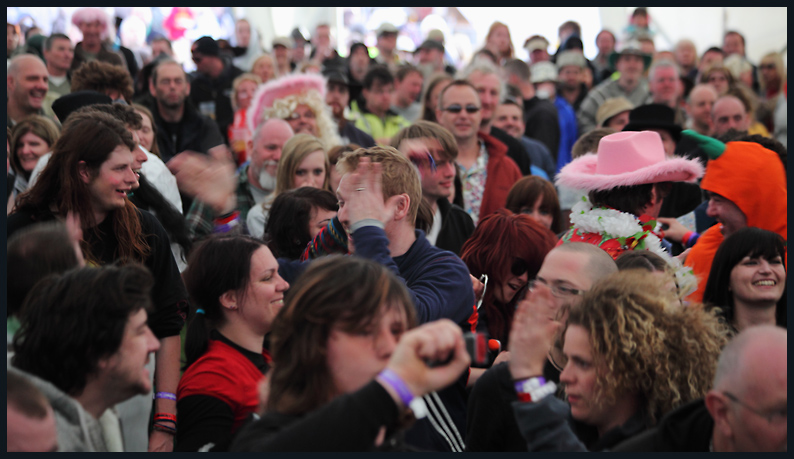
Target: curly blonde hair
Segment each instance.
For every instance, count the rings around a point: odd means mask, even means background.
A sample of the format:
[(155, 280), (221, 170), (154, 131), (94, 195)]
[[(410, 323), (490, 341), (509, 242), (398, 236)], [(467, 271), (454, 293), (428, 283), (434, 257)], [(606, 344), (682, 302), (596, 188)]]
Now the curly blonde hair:
[(338, 126), (333, 122), (333, 118), (328, 105), (326, 105), (321, 95), (317, 91), (309, 90), (304, 92), (277, 99), (273, 103), (272, 107), (266, 108), (263, 110), (264, 119), (276, 118), (285, 120), (289, 118), (296, 109), (298, 105), (304, 104), (310, 107), (315, 114), (319, 140), (321, 141), (325, 151), (342, 144), (341, 139), (338, 134)]
[(587, 330), (597, 372), (595, 401), (603, 406), (610, 406), (616, 402), (617, 397), (627, 394), (638, 394), (640, 406), (654, 425), (659, 417), (680, 405), (704, 396), (711, 386), (721, 349), (728, 341), (728, 329), (715, 314), (695, 305), (682, 307), (673, 296), (666, 294), (661, 277), (637, 269), (613, 274), (604, 278), (585, 294), (580, 304), (571, 307), (566, 327), (577, 325)]

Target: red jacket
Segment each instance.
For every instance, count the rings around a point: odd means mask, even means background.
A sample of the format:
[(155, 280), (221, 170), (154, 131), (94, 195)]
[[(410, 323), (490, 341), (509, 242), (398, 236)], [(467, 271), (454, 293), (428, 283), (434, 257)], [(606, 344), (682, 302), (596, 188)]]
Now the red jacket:
[(484, 142), (488, 154), (487, 177), (478, 219), (480, 221), (488, 215), (505, 206), (508, 193), (515, 182), (522, 178), (521, 171), (513, 160), (506, 155), (508, 148), (504, 143), (489, 135), (478, 132), (478, 138)]

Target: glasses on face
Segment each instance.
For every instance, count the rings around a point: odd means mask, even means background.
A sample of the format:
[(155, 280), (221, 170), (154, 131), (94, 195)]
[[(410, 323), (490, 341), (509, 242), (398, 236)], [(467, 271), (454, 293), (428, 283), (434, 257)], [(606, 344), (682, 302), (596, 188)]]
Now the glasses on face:
[(511, 267), (511, 274), (514, 276), (519, 277), (525, 273), (529, 271), (529, 265), (522, 259), (516, 259)]
[(748, 410), (767, 420), (768, 424), (778, 424), (787, 422), (787, 407), (766, 412), (761, 411), (748, 405), (740, 400), (736, 396), (727, 391), (722, 393), (732, 401), (742, 406)]
[(542, 279), (535, 279), (529, 282), (529, 290), (534, 290), (538, 285), (542, 285), (550, 289), (551, 293), (555, 296), (559, 298), (565, 298), (573, 296), (583, 295), (586, 291), (572, 288), (555, 285), (551, 285)]
[(442, 110), (455, 114), (457, 114), (464, 110), (469, 114), (473, 114), (479, 112), (481, 108), (472, 104), (468, 105), (464, 108), (459, 104), (452, 104)]

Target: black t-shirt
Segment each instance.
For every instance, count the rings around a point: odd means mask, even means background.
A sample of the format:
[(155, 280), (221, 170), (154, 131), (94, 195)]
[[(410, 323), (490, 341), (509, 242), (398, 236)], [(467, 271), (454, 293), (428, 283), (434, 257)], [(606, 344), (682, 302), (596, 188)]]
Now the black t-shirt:
[[(136, 209), (145, 239), (150, 248), (149, 254), (143, 263), (150, 271), (155, 279), (152, 291), (153, 310), (148, 317), (148, 324), (158, 339), (179, 335), (183, 325), (187, 307), (187, 294), (177, 266), (170, 248), (168, 235), (153, 215), (146, 211)], [(90, 246), (93, 256), (103, 265), (112, 263), (118, 260), (118, 242), (113, 231), (113, 218), (107, 218), (97, 226), (95, 231), (83, 230), (83, 236)], [(16, 212), (8, 216), (7, 225), (8, 238), (17, 231), (39, 222), (55, 220), (56, 216), (47, 208), (37, 211)]]

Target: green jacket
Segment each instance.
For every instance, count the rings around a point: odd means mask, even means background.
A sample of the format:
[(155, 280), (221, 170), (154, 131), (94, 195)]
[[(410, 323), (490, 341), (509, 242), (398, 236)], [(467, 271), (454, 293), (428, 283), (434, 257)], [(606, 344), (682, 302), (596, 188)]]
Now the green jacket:
[(351, 108), (354, 115), (356, 127), (370, 135), (379, 143), (377, 139), (387, 138), (391, 138), (401, 130), (411, 124), (408, 120), (390, 110), (383, 119), (363, 108), (360, 108), (356, 100), (354, 101)]

